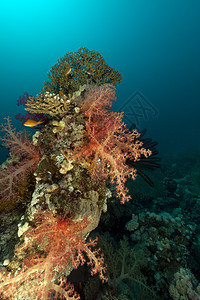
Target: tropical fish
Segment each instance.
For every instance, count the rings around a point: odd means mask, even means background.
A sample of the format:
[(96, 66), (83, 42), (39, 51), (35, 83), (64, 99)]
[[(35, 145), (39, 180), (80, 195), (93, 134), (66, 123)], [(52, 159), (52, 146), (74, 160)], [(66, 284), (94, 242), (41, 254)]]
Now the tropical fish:
[(89, 76), (92, 75), (92, 71), (89, 69), (90, 70), (86, 70), (86, 72)]
[(60, 96), (64, 96), (64, 94), (60, 89), (59, 94)]
[(30, 119), (26, 121), (23, 125), (29, 127), (33, 127), (38, 126), (38, 125), (43, 123), (44, 121), (45, 120), (35, 121)]
[(66, 76), (70, 74), (72, 69), (70, 68), (72, 67), (70, 67), (66, 69), (64, 73), (65, 75)]

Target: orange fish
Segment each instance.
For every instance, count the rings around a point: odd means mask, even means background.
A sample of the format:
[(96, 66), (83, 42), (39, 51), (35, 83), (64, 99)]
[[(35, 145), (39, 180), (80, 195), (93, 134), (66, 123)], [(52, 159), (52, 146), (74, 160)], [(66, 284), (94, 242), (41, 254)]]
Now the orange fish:
[(64, 96), (64, 93), (60, 90), (59, 92), (60, 96)]
[(29, 127), (34, 127), (38, 125), (43, 123), (44, 121), (45, 120), (35, 121), (30, 119), (26, 121), (23, 125)]

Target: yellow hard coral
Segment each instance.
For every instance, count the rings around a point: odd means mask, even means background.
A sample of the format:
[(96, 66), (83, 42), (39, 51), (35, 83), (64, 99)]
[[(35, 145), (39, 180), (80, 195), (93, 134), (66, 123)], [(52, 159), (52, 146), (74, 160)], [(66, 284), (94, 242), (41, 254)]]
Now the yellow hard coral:
[(29, 97), (29, 99), (27, 102), (25, 110), (29, 111), (31, 113), (40, 113), (47, 114), (51, 116), (56, 116), (61, 114), (65, 114), (70, 108), (70, 103), (71, 105), (70, 99), (67, 98), (66, 95), (60, 96), (59, 94), (51, 93), (47, 91), (45, 94), (40, 93), (36, 96), (36, 100), (34, 97)]
[(60, 92), (56, 94), (57, 93), (49, 93), (51, 92), (47, 91), (44, 93), (39, 93), (36, 97), (36, 98), (30, 96), (28, 101), (27, 102), (25, 110), (29, 111), (31, 113), (40, 113), (47, 114), (53, 117), (61, 115), (61, 116), (66, 114), (73, 106), (76, 101), (77, 101), (81, 94), (86, 89), (87, 85), (81, 85), (77, 91), (71, 94), (67, 94), (67, 97), (63, 92), (59, 91)]
[(49, 80), (45, 83), (43, 87), (43, 91), (50, 91), (53, 93), (58, 93), (61, 91), (66, 94), (71, 94), (79, 89), (80, 85), (91, 83), (95, 83), (101, 85), (105, 83), (109, 83), (115, 85), (119, 84), (122, 80), (122, 76), (119, 72), (108, 66), (103, 57), (96, 51), (81, 47), (77, 52), (66, 53), (65, 56), (58, 60), (58, 63), (53, 66), (48, 75)]

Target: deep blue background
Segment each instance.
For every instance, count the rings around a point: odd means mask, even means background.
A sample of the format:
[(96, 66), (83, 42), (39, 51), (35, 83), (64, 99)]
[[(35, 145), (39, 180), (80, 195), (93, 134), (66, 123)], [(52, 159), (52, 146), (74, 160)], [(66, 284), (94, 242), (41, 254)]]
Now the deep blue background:
[(121, 72), (123, 76), (123, 80), (117, 91), (118, 101), (113, 108), (118, 111), (134, 91), (139, 91), (149, 103), (153, 105), (159, 113), (154, 118), (150, 113), (146, 121), (141, 119), (141, 128), (146, 127), (150, 136), (159, 141), (161, 153), (175, 153), (187, 150), (198, 150), (200, 146), (200, 128), (199, 124), (200, 112), (200, 0), (187, 0), (154, 0), (120, 1), (116, 0), (90, 1), (69, 1), (65, 0), (49, 1), (26, 0), (20, 1), (2, 0), (0, 6), (0, 21), (1, 35), (0, 58), (0, 99), (1, 103), (0, 122), (8, 115), (12, 117), (20, 110), (16, 105), (17, 98), (26, 91), (35, 96), (40, 90), (52, 65), (67, 52), (75, 51), (82, 46), (100, 52), (108, 64)]

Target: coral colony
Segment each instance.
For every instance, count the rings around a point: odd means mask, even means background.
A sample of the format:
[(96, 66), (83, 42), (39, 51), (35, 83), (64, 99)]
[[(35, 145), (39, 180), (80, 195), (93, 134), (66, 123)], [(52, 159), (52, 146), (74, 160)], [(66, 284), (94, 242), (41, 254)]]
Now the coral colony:
[(15, 248), (13, 257), (0, 272), (0, 292), (2, 299), (80, 299), (80, 296), (67, 278), (71, 271), (84, 264), (88, 265), (91, 275), (98, 274), (103, 283), (107, 281), (106, 268), (103, 254), (97, 244), (97, 239), (88, 238), (90, 232), (96, 228), (103, 210), (106, 206), (110, 193), (106, 185), (108, 181), (116, 188), (117, 196), (123, 204), (131, 199), (125, 184), (127, 178), (136, 179), (136, 169), (127, 165), (126, 160), (139, 161), (141, 156), (148, 157), (152, 152), (144, 147), (139, 138), (140, 134), (135, 129), (129, 132), (122, 120), (124, 114), (111, 111), (112, 101), (116, 100), (115, 91), (115, 86), (121, 82), (122, 76), (116, 71), (108, 66), (101, 55), (95, 51), (91, 51), (86, 48), (80, 48), (77, 52), (65, 54), (51, 70), (41, 92), (35, 98), (26, 94), (20, 103), (24, 104), (29, 118), (18, 116), (19, 119), (26, 121), (26, 126), (32, 127), (41, 123), (40, 130), (36, 131), (31, 140), (26, 131), (17, 133), (13, 127), (9, 117), (3, 127), (4, 135), (1, 143), (9, 149), (10, 157), (1, 167), (0, 184), (1, 210), (8, 210), (20, 205), (27, 207), (18, 225), (18, 233), (19, 241)]

